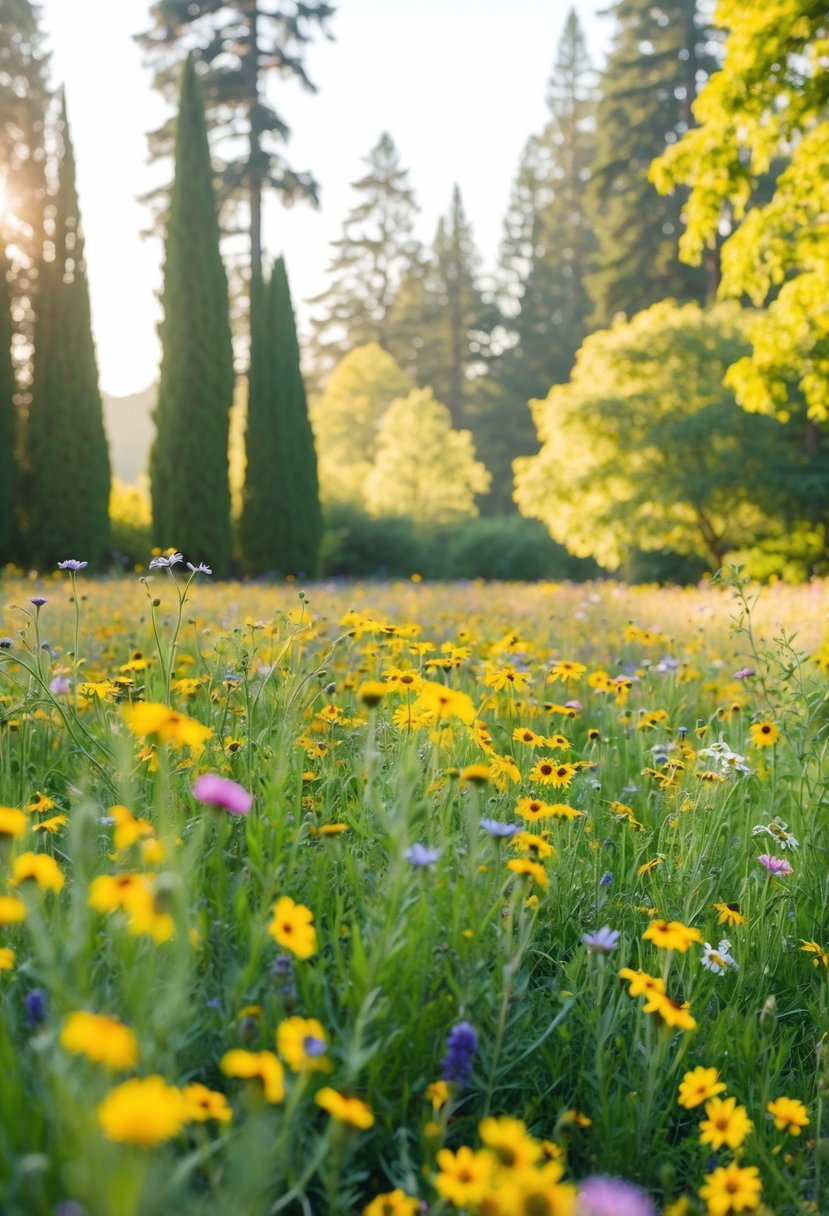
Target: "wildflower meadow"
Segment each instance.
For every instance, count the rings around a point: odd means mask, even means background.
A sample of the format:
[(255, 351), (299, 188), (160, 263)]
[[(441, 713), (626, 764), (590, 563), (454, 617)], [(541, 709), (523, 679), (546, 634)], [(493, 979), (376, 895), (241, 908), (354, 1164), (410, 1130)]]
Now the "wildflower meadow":
[(222, 584), (168, 552), (141, 577), (89, 580), (81, 554), (46, 579), (6, 574), (0, 600), (0, 1208), (5, 1216), (416, 1216), (679, 1216), (829, 1212), (824, 1104), (829, 1090), (829, 948), (825, 779), (828, 586), (750, 586), (735, 566), (697, 589), (630, 588), (615, 583), (569, 584)]

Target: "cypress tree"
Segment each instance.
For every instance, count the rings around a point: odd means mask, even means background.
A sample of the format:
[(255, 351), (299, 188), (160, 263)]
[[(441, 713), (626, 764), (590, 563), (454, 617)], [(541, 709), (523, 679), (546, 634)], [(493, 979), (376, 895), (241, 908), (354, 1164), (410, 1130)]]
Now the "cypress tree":
[(32, 391), (27, 430), (28, 502), (27, 540), (30, 560), (42, 567), (72, 555), (85, 559), (94, 567), (102, 565), (109, 547), (109, 516), (110, 464), (99, 389), (81, 225), (75, 179), (75, 163), (68, 125), (65, 101), (63, 97), (56, 133), (60, 147), (57, 190), (51, 202), (53, 232), (44, 249), (38, 277), (38, 298)]
[(591, 218), (598, 244), (595, 267), (588, 284), (595, 307), (593, 321), (604, 328), (617, 312), (635, 313), (668, 296), (681, 301), (704, 300), (709, 285), (705, 269), (680, 263), (678, 253), (682, 209), (688, 192), (677, 191), (670, 199), (660, 198), (648, 178), (650, 163), (692, 125), (691, 103), (717, 63), (710, 50), (714, 36), (701, 19), (697, 0), (617, 0), (614, 12), (617, 24), (613, 48), (601, 79), (597, 121), (597, 148), (589, 194)]
[(227, 574), (231, 555), (230, 493), (228, 471), (228, 432), (234, 380), (226, 275), (219, 251), (219, 230), (201, 89), (192, 56), (183, 70), (176, 140), (175, 175), (165, 247), (161, 373), (155, 417), (157, 430), (150, 458), (154, 542), (163, 548), (175, 546), (192, 562), (206, 561), (219, 576)]
[(317, 570), (323, 527), (314, 439), (309, 418), (294, 316), (284, 259), (277, 259), (267, 288), (254, 279), (251, 295), (251, 363), (246, 448), (247, 468), (240, 534), (245, 562), (250, 573), (275, 573), (313, 577)]
[(5, 255), (0, 251), (0, 566), (10, 560), (13, 532), (16, 475), (15, 448), (15, 378), (11, 358), (11, 333), (10, 296)]

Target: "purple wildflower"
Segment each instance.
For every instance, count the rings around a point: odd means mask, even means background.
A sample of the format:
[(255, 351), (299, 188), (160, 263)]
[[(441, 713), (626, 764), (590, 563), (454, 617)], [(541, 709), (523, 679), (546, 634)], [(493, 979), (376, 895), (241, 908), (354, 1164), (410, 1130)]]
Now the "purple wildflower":
[(201, 802), (224, 809), (234, 815), (246, 815), (250, 812), (254, 797), (239, 784), (231, 780), (212, 773), (204, 773), (198, 777), (193, 787), (193, 795)]
[(498, 838), (507, 838), (517, 834), (520, 830), (519, 825), (508, 824), (483, 816), (480, 820), (480, 827), (493, 837)]
[(149, 569), (166, 568), (170, 568), (177, 564), (181, 563), (184, 559), (181, 553), (175, 552), (169, 556), (159, 556), (152, 558), (149, 564)]
[(755, 670), (749, 667), (745, 667), (735, 671), (732, 678), (742, 680), (750, 677), (755, 674)]
[(609, 887), (612, 883), (613, 876), (611, 871), (605, 871), (599, 881), (599, 886), (604, 888)]
[(759, 863), (765, 867), (771, 874), (788, 875), (793, 874), (793, 868), (787, 859), (775, 857), (765, 853), (758, 856)]
[(469, 1079), (472, 1067), (472, 1059), (477, 1047), (477, 1033), (469, 1022), (461, 1021), (451, 1028), (447, 1037), (446, 1052), (441, 1067), (441, 1075), (444, 1080), (454, 1082), (462, 1087)]
[(68, 696), (71, 690), (71, 683), (70, 679), (62, 675), (57, 675), (50, 680), (49, 690), (52, 695), (57, 697), (64, 696)]
[(326, 1053), (327, 1046), (324, 1040), (312, 1035), (304, 1036), (303, 1043), (303, 1050), (306, 1055), (311, 1058), (317, 1058), (322, 1056)]
[(10, 649), (13, 644), (13, 639), (6, 637), (2, 637), (0, 640), (0, 649)]
[(583, 706), (579, 700), (575, 699), (572, 699), (565, 702), (565, 708), (571, 709), (578, 713), (582, 712)]
[(435, 865), (441, 855), (442, 850), (438, 849), (431, 849), (419, 842), (417, 842), (407, 849), (404, 855), (406, 859), (414, 866), (424, 868), (430, 868)]
[(44, 605), (48, 602), (47, 598), (39, 596), (29, 598), (31, 599), (28, 601), (38, 609)]
[(34, 988), (26, 995), (24, 1004), (26, 1013), (29, 1023), (33, 1026), (41, 1024), (46, 1019), (46, 994), (42, 989)]
[(655, 1208), (647, 1194), (639, 1188), (623, 1180), (602, 1176), (593, 1176), (583, 1181), (579, 1189), (576, 1210), (578, 1216), (655, 1216)]
[(607, 954), (612, 952), (618, 943), (620, 931), (611, 929), (606, 925), (594, 933), (582, 935), (581, 941), (591, 953)]
[(75, 559), (67, 559), (57, 563), (58, 569), (71, 571), (72, 572), (78, 572), (88, 566), (88, 562)]

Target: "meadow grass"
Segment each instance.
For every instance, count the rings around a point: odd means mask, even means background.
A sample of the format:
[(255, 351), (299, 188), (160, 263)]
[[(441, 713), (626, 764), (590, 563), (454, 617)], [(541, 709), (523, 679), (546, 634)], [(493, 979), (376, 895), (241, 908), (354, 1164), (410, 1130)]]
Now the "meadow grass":
[[(0, 1210), (9, 1216), (158, 1216), (466, 1212), (488, 1216), (596, 1216), (829, 1210), (823, 1105), (829, 1084), (829, 957), (825, 754), (828, 586), (749, 588), (733, 570), (701, 590), (541, 585), (214, 585), (177, 567), (140, 580), (4, 578), (0, 628)], [(601, 1194), (586, 1178), (625, 1178), (644, 1190)], [(706, 1067), (698, 1101), (678, 1102), (684, 1076)], [(234, 786), (195, 786), (201, 774), (225, 776)]]

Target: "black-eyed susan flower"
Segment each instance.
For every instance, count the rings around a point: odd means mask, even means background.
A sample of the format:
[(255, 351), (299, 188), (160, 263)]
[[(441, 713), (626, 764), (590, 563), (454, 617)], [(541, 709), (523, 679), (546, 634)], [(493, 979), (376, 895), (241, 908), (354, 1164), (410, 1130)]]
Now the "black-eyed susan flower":
[(54, 858), (47, 854), (30, 852), (25, 852), (14, 860), (9, 886), (15, 887), (29, 881), (35, 882), (39, 889), (59, 893), (65, 884), (65, 878)]
[(276, 1049), (293, 1072), (312, 1071), (330, 1072), (332, 1066), (326, 1055), (327, 1045), (325, 1032), (321, 1024), (317, 1019), (295, 1016), (283, 1020), (276, 1029)]
[(289, 896), (282, 896), (277, 900), (273, 910), (273, 918), (268, 926), (268, 932), (279, 944), (300, 959), (310, 958), (317, 950), (316, 931), (313, 923), (314, 915), (310, 909), (301, 904), (296, 904)]
[(738, 904), (733, 902), (729, 903), (719, 902), (713, 905), (714, 910), (718, 911), (718, 923), (727, 925), (730, 927), (744, 925), (748, 923), (748, 919), (740, 912)]
[(283, 1100), (285, 1093), (284, 1068), (276, 1055), (268, 1051), (252, 1052), (237, 1048), (226, 1052), (219, 1063), (220, 1070), (228, 1077), (258, 1081), (261, 1085), (263, 1094), (267, 1103), (276, 1104)]
[(138, 1049), (134, 1031), (113, 1017), (84, 1011), (75, 1011), (66, 1018), (59, 1034), (59, 1040), (64, 1049), (71, 1053), (84, 1055), (93, 1062), (102, 1064), (108, 1069), (116, 1071), (134, 1068), (138, 1060)]
[(374, 1123), (374, 1116), (370, 1106), (358, 1097), (344, 1095), (329, 1087), (324, 1087), (315, 1094), (315, 1102), (335, 1120), (361, 1130), (366, 1130), (372, 1127)]
[(567, 788), (571, 784), (577, 770), (575, 765), (568, 763), (560, 763), (550, 756), (538, 760), (530, 772), (530, 780), (543, 784), (549, 784), (556, 788)]
[(193, 1082), (183, 1088), (181, 1092), (185, 1104), (187, 1119), (192, 1122), (205, 1122), (211, 1119), (227, 1124), (232, 1118), (232, 1111), (224, 1094), (210, 1089), (201, 1083)]
[(481, 1203), (487, 1192), (497, 1164), (487, 1151), (475, 1151), (463, 1145), (455, 1152), (442, 1148), (437, 1155), (438, 1172), (435, 1179), (435, 1186), (440, 1196), (460, 1208), (474, 1207)]
[(419, 1200), (396, 1188), (395, 1190), (375, 1196), (363, 1209), (363, 1216), (416, 1216), (421, 1210), (421, 1205)]
[(829, 969), (829, 948), (822, 947), (817, 941), (800, 939), (802, 943), (800, 948), (802, 952), (810, 953), (814, 956), (812, 960), (814, 966), (817, 967), (821, 965), (825, 968)]
[(549, 887), (549, 879), (542, 865), (525, 857), (509, 860), (506, 867), (517, 875), (531, 878), (545, 893)]
[(741, 1167), (735, 1162), (730, 1162), (727, 1166), (715, 1168), (699, 1191), (699, 1195), (707, 1205), (709, 1216), (732, 1216), (732, 1214), (756, 1210), (759, 1206), (762, 1187), (758, 1169), (754, 1166)]
[(651, 941), (657, 947), (683, 953), (687, 951), (693, 943), (702, 944), (703, 940), (701, 932), (696, 928), (684, 925), (680, 922), (668, 922), (664, 920), (653, 920), (643, 934), (643, 940)]
[(98, 1122), (109, 1140), (147, 1147), (152, 1147), (177, 1135), (187, 1121), (186, 1105), (179, 1089), (167, 1084), (161, 1076), (131, 1079), (110, 1092), (97, 1109)]
[(20, 838), (25, 834), (28, 825), (26, 816), (20, 809), (0, 806), (0, 842), (4, 839)]
[(779, 1130), (784, 1130), (794, 1136), (800, 1135), (801, 1131), (810, 1122), (805, 1105), (799, 1100), (786, 1097), (780, 1097), (768, 1103), (766, 1109), (773, 1116), (775, 1127)]
[(780, 733), (775, 723), (768, 721), (764, 721), (752, 724), (749, 731), (752, 745), (756, 747), (768, 747), (773, 745), (780, 737)]
[(677, 1101), (679, 1105), (689, 1109), (695, 1107), (725, 1091), (726, 1086), (719, 1078), (719, 1073), (717, 1069), (712, 1067), (696, 1066), (693, 1070), (686, 1072), (680, 1084)]
[(634, 997), (641, 995), (650, 997), (655, 993), (665, 993), (665, 982), (659, 977), (652, 976), (640, 969), (633, 969), (626, 967), (621, 969), (618, 974), (621, 978), (629, 983), (629, 996)]
[(141, 738), (156, 736), (160, 742), (170, 742), (180, 746), (186, 746), (195, 751), (201, 751), (207, 741), (213, 734), (212, 728), (182, 714), (161, 703), (140, 702), (126, 707), (123, 711), (125, 720), (132, 733)]
[(724, 1146), (734, 1149), (739, 1147), (752, 1129), (753, 1125), (744, 1106), (739, 1106), (734, 1096), (726, 1098), (714, 1097), (707, 1101), (705, 1105), (706, 1119), (701, 1122), (699, 1140), (702, 1145), (710, 1145), (714, 1151)]

